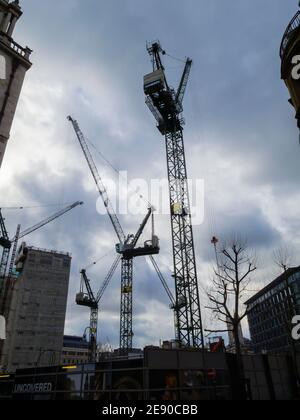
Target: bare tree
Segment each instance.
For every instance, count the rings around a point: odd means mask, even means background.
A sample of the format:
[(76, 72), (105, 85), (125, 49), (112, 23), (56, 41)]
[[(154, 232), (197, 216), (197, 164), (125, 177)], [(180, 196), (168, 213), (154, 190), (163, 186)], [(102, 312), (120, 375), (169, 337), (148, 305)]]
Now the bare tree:
[(276, 265), (285, 272), (290, 268), (292, 267), (293, 255), (291, 250), (287, 247), (281, 247), (274, 251), (273, 255), (273, 259)]
[(242, 359), (242, 352), (240, 336), (241, 326), (242, 321), (247, 315), (247, 310), (243, 305), (251, 279), (251, 274), (257, 269), (256, 264), (256, 256), (248, 249), (247, 242), (236, 236), (226, 244), (222, 248), (217, 259), (217, 267), (214, 271), (213, 285), (211, 289), (207, 294), (211, 305), (206, 308), (212, 311), (219, 322), (225, 324), (226, 328), (217, 330), (207, 330), (208, 332), (213, 333), (231, 332), (234, 338), (239, 371), (241, 378), (244, 378)]

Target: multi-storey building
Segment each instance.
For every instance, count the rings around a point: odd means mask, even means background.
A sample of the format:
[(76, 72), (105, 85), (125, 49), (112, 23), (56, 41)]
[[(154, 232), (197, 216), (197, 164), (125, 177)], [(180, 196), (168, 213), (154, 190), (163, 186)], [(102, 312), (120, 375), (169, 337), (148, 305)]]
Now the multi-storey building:
[(63, 346), (61, 360), (61, 364), (64, 365), (81, 364), (88, 363), (89, 359), (90, 350), (88, 341), (83, 337), (71, 336), (64, 336), (63, 342)]
[(32, 247), (28, 247), (23, 245), (17, 260), (17, 270), (21, 271), (20, 276), (13, 284), (13, 289), (10, 294), (10, 298), (6, 309), (7, 319), (7, 336), (3, 347), (1, 359), (2, 370), (13, 372), (17, 369), (49, 365), (60, 362), (63, 345), (64, 328), (67, 302), (71, 260), (70, 254), (53, 251), (42, 250)]
[(255, 352), (276, 352), (289, 351), (292, 345), (297, 344), (292, 342), (292, 320), (295, 315), (300, 315), (300, 267), (289, 269), (277, 278), (249, 300), (246, 303), (248, 311), (248, 319), (253, 348)]
[(22, 11), (18, 0), (11, 2), (7, 0), (0, 0), (0, 168), (1, 166), (7, 143), (9, 139), (12, 125), (15, 113), (18, 103), (26, 72), (30, 69), (31, 65), (30, 58), (31, 51), (28, 47), (24, 48), (18, 44), (13, 39), (13, 33), (17, 22), (22, 15)]

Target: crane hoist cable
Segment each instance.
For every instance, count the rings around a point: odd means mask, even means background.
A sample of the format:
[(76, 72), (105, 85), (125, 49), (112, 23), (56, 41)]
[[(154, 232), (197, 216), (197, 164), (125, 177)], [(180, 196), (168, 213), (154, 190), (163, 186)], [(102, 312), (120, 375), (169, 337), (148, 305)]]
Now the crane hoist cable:
[(164, 55), (167, 56), (172, 59), (180, 62), (184, 64), (186, 63), (186, 59), (179, 58), (169, 54), (169, 53), (164, 52)]
[(104, 259), (112, 254), (112, 251), (109, 252), (103, 255), (94, 261), (84, 268), (85, 271), (87, 271), (91, 268), (96, 265), (101, 261), (104, 260)]
[(172, 306), (175, 307), (176, 305), (176, 301), (174, 297), (173, 293), (167, 283), (156, 261), (153, 256), (149, 256), (149, 258), (164, 288)]
[[(128, 187), (128, 179), (123, 176), (120, 170), (115, 167), (104, 155), (103, 153), (99, 151), (93, 142), (91, 142), (87, 137), (86, 140), (93, 148), (96, 152), (116, 174), (120, 177), (125, 181), (126, 181)], [(147, 204), (148, 207), (153, 207), (151, 203), (141, 194), (140, 194), (136, 191), (135, 191), (131, 188), (130, 187), (131, 192), (136, 195)]]

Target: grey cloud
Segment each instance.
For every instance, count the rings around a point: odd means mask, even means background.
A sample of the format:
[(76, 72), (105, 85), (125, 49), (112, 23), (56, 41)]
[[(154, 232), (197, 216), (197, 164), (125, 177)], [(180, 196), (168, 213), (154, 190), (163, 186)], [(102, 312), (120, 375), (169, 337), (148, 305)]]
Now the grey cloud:
[[(145, 47), (145, 42), (159, 38), (169, 54), (184, 58), (187, 54), (195, 60), (185, 103), (187, 157), (190, 177), (203, 177), (214, 190), (214, 211), (222, 237), (237, 231), (247, 236), (251, 245), (264, 253), (281, 241), (289, 241), (281, 226), (276, 226), (277, 220), (284, 220), (295, 236), (290, 240), (295, 243), (299, 227), (297, 216), (289, 221), (290, 210), (285, 207), (286, 198), (298, 200), (299, 171), (297, 139), (298, 134), (294, 126), (293, 111), (287, 103), (288, 95), (280, 79), (279, 44), (286, 25), (296, 10), (295, 0), (209, 1), (194, 0), (165, 2), (154, 0), (148, 2), (111, 0), (66, 0), (62, 2), (22, 0), (24, 15), (16, 30), (16, 39), (34, 49), (32, 70), (28, 74), (16, 120), (15, 127), (2, 174), (14, 184), (16, 199), (40, 204), (84, 200), (86, 205), (29, 238), (35, 246), (62, 248), (73, 253), (73, 262), (67, 320), (67, 332), (81, 334), (89, 319), (89, 312), (75, 306), (74, 297), (79, 285), (79, 269), (114, 246), (115, 237), (107, 218), (97, 215), (95, 205), (96, 191), (87, 189), (90, 176), (73, 134), (65, 118), (69, 113), (78, 118), (84, 132), (118, 169), (128, 169), (130, 177), (159, 178), (166, 175), (164, 140), (156, 130), (153, 119), (145, 105), (142, 84), (142, 76), (152, 69)], [(136, 342), (142, 345), (155, 338), (154, 308), (167, 307), (168, 302), (155, 275), (143, 261), (138, 261), (135, 280)], [(118, 344), (118, 317), (120, 293), (119, 274), (116, 273), (105, 300), (100, 322), (100, 340), (110, 339), (114, 346)], [(208, 215), (203, 226), (194, 229), (200, 270), (203, 265), (209, 267), (212, 256), (209, 240), (211, 234)], [(48, 214), (48, 209), (28, 213), (9, 213), (7, 220), (11, 232), (19, 221), (26, 227)], [(162, 238), (162, 256), (157, 259), (172, 261), (170, 254), (170, 229), (164, 218), (158, 216), (159, 233)], [(91, 271), (94, 287), (98, 287), (107, 271), (113, 255), (101, 262)], [(270, 211), (257, 193), (268, 187), (281, 205)], [(176, 86), (183, 64), (166, 56), (171, 82)], [(136, 230), (141, 217), (123, 218), (122, 222), (128, 232)], [(42, 97), (31, 97), (30, 88), (37, 89), (48, 87)], [(102, 173), (113, 175), (95, 153)], [(1, 197), (9, 196), (9, 184), (0, 186)], [(231, 177), (232, 165), (243, 170), (241, 176)], [(164, 273), (172, 287), (169, 271), (163, 266)], [(9, 174), (14, 165), (18, 166), (12, 179)], [(142, 316), (148, 309), (150, 313), (147, 323)], [(165, 313), (167, 327), (173, 323)], [(239, 205), (235, 206), (237, 195), (240, 199)]]

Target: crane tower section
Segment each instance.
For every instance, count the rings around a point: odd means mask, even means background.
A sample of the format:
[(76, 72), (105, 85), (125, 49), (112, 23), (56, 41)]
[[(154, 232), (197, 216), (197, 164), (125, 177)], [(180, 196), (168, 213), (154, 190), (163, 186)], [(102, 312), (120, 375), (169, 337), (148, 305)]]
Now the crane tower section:
[(144, 92), (146, 96), (146, 103), (157, 121), (157, 126), (161, 134), (165, 137), (170, 196), (171, 221), (176, 295), (177, 336), (182, 347), (192, 347), (199, 348), (204, 344), (196, 266), (192, 222), (188, 185), (183, 133), (184, 120), (182, 116), (183, 108), (182, 104), (192, 64), (191, 58), (186, 60), (185, 68), (177, 91), (168, 85), (164, 67), (160, 56), (165, 54), (158, 41), (147, 46), (153, 65), (153, 71), (144, 77)]

